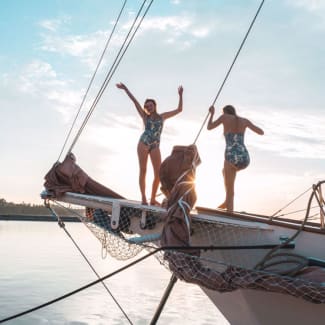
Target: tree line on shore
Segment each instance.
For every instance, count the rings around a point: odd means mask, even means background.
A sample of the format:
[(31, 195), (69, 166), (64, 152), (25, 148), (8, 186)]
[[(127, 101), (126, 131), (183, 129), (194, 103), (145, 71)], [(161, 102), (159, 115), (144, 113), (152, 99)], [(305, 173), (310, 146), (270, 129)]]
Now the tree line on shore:
[[(44, 205), (25, 203), (24, 202), (20, 203), (7, 202), (4, 198), (0, 198), (0, 215), (29, 215), (38, 216), (43, 215), (41, 216), (51, 215), (51, 213), (49, 209)], [(58, 213), (62, 216), (71, 216), (72, 214), (71, 210), (77, 210), (78, 212), (82, 210), (69, 207), (69, 209), (63, 208), (65, 207), (55, 206), (55, 211)]]

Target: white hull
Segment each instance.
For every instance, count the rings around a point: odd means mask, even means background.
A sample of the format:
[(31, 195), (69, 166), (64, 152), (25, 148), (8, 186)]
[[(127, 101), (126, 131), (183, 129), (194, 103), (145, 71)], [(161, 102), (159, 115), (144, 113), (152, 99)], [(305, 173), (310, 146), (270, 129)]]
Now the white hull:
[(313, 325), (324, 324), (325, 316), (325, 308), (324, 304), (316, 304), (308, 302), (302, 299), (289, 296), (284, 294), (246, 289), (241, 289), (228, 293), (221, 293), (203, 288), (202, 289), (225, 317), (231, 325), (309, 325)]

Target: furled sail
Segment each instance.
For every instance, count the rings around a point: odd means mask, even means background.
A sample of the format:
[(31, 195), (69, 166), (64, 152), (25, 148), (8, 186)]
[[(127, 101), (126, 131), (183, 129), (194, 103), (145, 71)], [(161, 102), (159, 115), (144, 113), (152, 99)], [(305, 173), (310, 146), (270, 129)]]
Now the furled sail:
[(106, 187), (94, 180), (85, 173), (76, 163), (76, 158), (73, 153), (69, 153), (65, 158), (62, 163), (56, 162), (50, 170), (45, 176), (45, 181), (44, 185), (47, 191), (47, 195), (52, 195), (56, 198), (60, 198), (64, 193), (69, 192), (74, 192), (79, 193), (96, 195), (122, 199), (124, 197), (119, 194)]

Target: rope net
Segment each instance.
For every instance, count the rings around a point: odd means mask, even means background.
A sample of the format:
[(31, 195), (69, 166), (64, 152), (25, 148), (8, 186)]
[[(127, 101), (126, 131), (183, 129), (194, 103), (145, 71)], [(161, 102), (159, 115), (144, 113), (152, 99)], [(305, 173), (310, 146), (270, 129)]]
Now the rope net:
[[(177, 248), (160, 251), (155, 256), (159, 262), (172, 272), (181, 280), (221, 292), (227, 292), (239, 289), (254, 289), (281, 293), (301, 298), (313, 303), (325, 303), (325, 269), (316, 267), (309, 267), (305, 265), (306, 259), (302, 256), (292, 256), (290, 248), (281, 250), (281, 256), (278, 256), (275, 265), (267, 270), (255, 270), (254, 266), (265, 256), (265, 249), (237, 249), (244, 246), (272, 245), (272, 240), (268, 237), (270, 230), (259, 228), (227, 224), (216, 222), (193, 221), (191, 225), (192, 234), (190, 243), (194, 250), (187, 252)], [(140, 224), (142, 211), (137, 209), (133, 211), (129, 208), (121, 209), (121, 218), (119, 228), (115, 231), (111, 226), (111, 215), (101, 209), (86, 208), (85, 216), (78, 217), (100, 241), (104, 252), (119, 260), (126, 260), (134, 257), (143, 250), (151, 251), (161, 246), (161, 232), (140, 236), (132, 233), (130, 226), (133, 221)], [(161, 214), (153, 210), (147, 227), (159, 228), (164, 219)], [(291, 268), (292, 264), (303, 265), (301, 271), (294, 277), (280, 274)], [(207, 247), (227, 246), (238, 247), (231, 249), (203, 249), (199, 251), (195, 248), (197, 243)]]
[[(175, 146), (171, 155), (162, 164), (160, 174), (162, 189), (167, 198), (166, 208), (130, 204), (131, 202), (123, 199), (117, 200), (120, 204), (106, 211), (100, 208), (86, 207), (84, 215), (77, 216), (101, 242), (104, 256), (108, 254), (119, 260), (126, 260), (134, 257), (143, 250), (151, 251), (163, 247), (155, 255), (159, 262), (176, 275), (181, 280), (221, 292), (233, 291), (240, 288), (262, 290), (286, 294), (304, 299), (313, 303), (325, 303), (325, 276), (324, 261), (313, 265), (307, 257), (295, 254), (292, 241), (300, 235), (301, 230), (297, 231), (293, 236), (280, 240), (274, 229), (259, 223), (217, 220), (212, 218), (204, 219), (191, 214), (196, 198), (194, 182), (196, 168), (200, 161), (195, 144), (187, 147)], [(305, 221), (307, 220), (312, 200), (317, 199), (322, 216), (324, 212), (324, 202), (319, 185), (315, 186), (309, 201)]]

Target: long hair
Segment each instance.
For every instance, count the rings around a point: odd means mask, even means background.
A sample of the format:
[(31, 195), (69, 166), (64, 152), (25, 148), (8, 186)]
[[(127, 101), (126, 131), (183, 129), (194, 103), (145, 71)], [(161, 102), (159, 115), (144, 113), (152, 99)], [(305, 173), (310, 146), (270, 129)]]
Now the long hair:
[(225, 105), (227, 106), (223, 107), (223, 112), (224, 114), (228, 114), (237, 116), (235, 108), (231, 105)]

